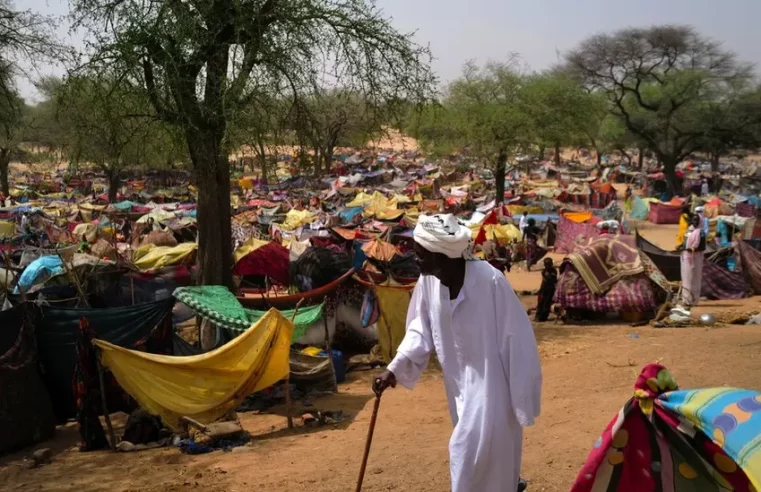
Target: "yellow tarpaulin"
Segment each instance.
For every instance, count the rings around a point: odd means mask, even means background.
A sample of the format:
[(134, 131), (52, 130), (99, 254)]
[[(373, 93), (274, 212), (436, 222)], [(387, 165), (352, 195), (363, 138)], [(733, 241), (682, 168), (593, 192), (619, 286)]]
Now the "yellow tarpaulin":
[(374, 217), (380, 220), (393, 220), (398, 218), (404, 214), (404, 210), (397, 209), (397, 203), (396, 198), (388, 199), (381, 193), (377, 191), (373, 193), (371, 202), (364, 207), (363, 216), (367, 218)]
[(367, 194), (363, 192), (359, 192), (352, 201), (346, 204), (346, 207), (363, 207), (369, 205), (373, 200), (373, 195)]
[(205, 424), (211, 423), (237, 407), (244, 398), (253, 393), (268, 387), (287, 376), (289, 372), (289, 355), (294, 326), (275, 309), (271, 309), (241, 335), (216, 350), (196, 356), (180, 357), (149, 354), (130, 350), (99, 340), (94, 341), (100, 349), (102, 363), (111, 370), (119, 384), (148, 412), (159, 416), (169, 428), (176, 431), (180, 429), (179, 418), (185, 415)]
[(260, 240), (256, 238), (251, 237), (237, 248), (233, 253), (234, 257), (234, 264), (236, 264), (247, 255), (263, 246), (269, 244), (269, 241)]
[(378, 337), (382, 358), (387, 364), (395, 357), (396, 351), (406, 332), (406, 317), (412, 292), (411, 288), (375, 285), (374, 289), (379, 304), (380, 316), (378, 320)]
[(544, 212), (541, 206), (533, 206), (511, 205), (507, 205), (508, 210), (512, 216), (516, 217), (523, 214), (525, 210), (529, 214), (543, 214)]
[(188, 242), (179, 244), (173, 247), (165, 246), (157, 246), (153, 244), (147, 244), (135, 250), (133, 254), (133, 261), (136, 267), (142, 271), (151, 271), (173, 265), (180, 264), (193, 254), (197, 248), (197, 244)]
[[(488, 224), (483, 226), (486, 234), (486, 240), (493, 241), (497, 240), (503, 243), (510, 243), (519, 241), (523, 236), (516, 225), (510, 224), (499, 225), (497, 224)], [(481, 226), (477, 226), (474, 236), (479, 232)]]
[(16, 236), (16, 228), (13, 222), (4, 221), (0, 221), (0, 238), (10, 238)]
[(301, 226), (311, 223), (317, 218), (317, 215), (307, 210), (298, 211), (300, 210), (291, 209), (286, 215), (284, 222), (280, 226), (283, 230), (290, 231), (294, 230)]

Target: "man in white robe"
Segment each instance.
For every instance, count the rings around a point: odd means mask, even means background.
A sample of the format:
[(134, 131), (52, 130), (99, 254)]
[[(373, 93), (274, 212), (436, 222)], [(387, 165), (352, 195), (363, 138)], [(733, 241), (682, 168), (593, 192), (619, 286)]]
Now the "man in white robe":
[(407, 319), (407, 332), (388, 368), (374, 383), (374, 390), (380, 392), (399, 383), (411, 390), (428, 365), (430, 354), (435, 350), (442, 369), (450, 413), (454, 428), (449, 445), (452, 492), (515, 492), (519, 484), (523, 427), (531, 425), (540, 412), (541, 371), (534, 333), (526, 312), (504, 275), (483, 261), (472, 261), (472, 245), (470, 229), (460, 225), (452, 215), (421, 216), (414, 232), (415, 248), (422, 273), (411, 299)]

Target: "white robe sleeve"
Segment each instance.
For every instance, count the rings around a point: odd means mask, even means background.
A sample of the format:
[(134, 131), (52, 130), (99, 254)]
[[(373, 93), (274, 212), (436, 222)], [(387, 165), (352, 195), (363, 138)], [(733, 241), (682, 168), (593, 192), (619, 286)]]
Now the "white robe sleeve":
[(497, 341), (504, 374), (509, 383), (510, 394), (514, 415), (522, 427), (531, 426), (540, 413), (540, 408), (542, 377), (537, 345), (532, 325), (522, 304), (504, 276), (499, 275), (495, 280), (497, 327)]
[(425, 283), (421, 277), (415, 288), (408, 308), (406, 333), (397, 350), (396, 355), (386, 368), (393, 373), (398, 383), (409, 389), (413, 388), (423, 372), (428, 366), (430, 355), (434, 348), (430, 326), (426, 315), (424, 297)]

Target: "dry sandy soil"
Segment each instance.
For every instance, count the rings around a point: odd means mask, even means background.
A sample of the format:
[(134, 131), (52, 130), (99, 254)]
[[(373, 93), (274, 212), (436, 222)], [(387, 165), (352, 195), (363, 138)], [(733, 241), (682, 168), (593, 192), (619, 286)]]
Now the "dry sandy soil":
[[(606, 424), (630, 396), (640, 367), (657, 359), (670, 368), (681, 387), (690, 388), (728, 385), (754, 389), (761, 388), (761, 328), (754, 326), (726, 326), (710, 328), (656, 329), (648, 327), (633, 328), (625, 324), (598, 326), (566, 326), (549, 322), (535, 325), (544, 371), (543, 412), (536, 426), (527, 431), (524, 444), (523, 475), (530, 480), (530, 491), (567, 491), (595, 440)], [(200, 490), (207, 492), (262, 490), (270, 492), (301, 491), (353, 491), (373, 404), (370, 388), (371, 372), (350, 373), (348, 382), (340, 386), (340, 394), (313, 400), (314, 407), (323, 410), (343, 410), (350, 418), (334, 427), (287, 429), (281, 408), (268, 415), (241, 414), (242, 423), (252, 436), (252, 443), (241, 453), (216, 452), (200, 456), (185, 456), (173, 448), (119, 455), (108, 452), (80, 453), (73, 449), (78, 436), (74, 426), (62, 427), (54, 440), (37, 447), (51, 447), (56, 453), (52, 464), (28, 470), (22, 460), (31, 450), (0, 459), (0, 491), (89, 491), (146, 492)], [(387, 391), (382, 400), (364, 490), (438, 492), (449, 490), (447, 443), (451, 429), (440, 373), (431, 369), (413, 392), (401, 389)], [(704, 311), (761, 310), (761, 297), (736, 302), (706, 302), (700, 309)], [(517, 290), (533, 290), (539, 286), (539, 272), (513, 272), (508, 276)], [(651, 227), (642, 229), (647, 237), (667, 247), (674, 240), (674, 227)], [(535, 304), (535, 297), (523, 297), (526, 307)]]

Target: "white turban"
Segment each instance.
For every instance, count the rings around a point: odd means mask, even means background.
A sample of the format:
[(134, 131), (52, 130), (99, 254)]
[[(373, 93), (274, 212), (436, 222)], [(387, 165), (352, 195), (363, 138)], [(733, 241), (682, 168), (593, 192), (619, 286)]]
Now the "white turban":
[(430, 216), (420, 216), (413, 232), (413, 236), (415, 241), (429, 251), (443, 254), (450, 258), (458, 258), (473, 259), (473, 249), (472, 232), (468, 227), (463, 225), (451, 214), (439, 214)]

